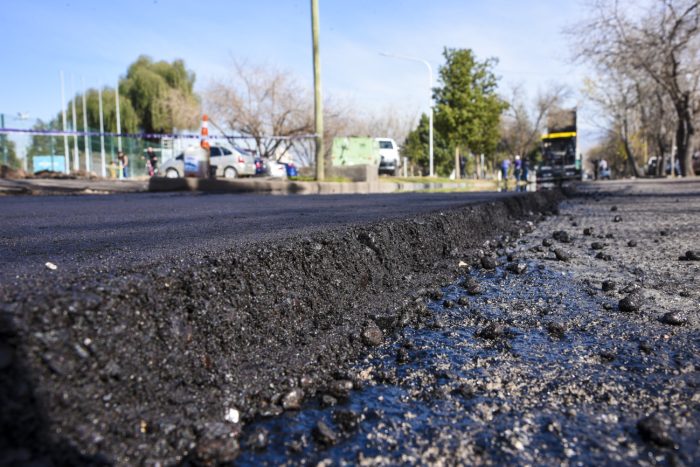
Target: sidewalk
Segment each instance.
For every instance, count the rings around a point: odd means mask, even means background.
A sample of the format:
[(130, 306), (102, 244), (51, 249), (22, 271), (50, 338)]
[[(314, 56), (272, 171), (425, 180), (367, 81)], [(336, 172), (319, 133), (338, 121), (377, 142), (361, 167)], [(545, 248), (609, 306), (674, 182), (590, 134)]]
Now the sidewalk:
[(157, 178), (139, 180), (79, 179), (0, 179), (0, 195), (100, 194), (149, 192), (194, 191), (217, 193), (318, 194), (358, 194), (433, 191), (496, 191), (497, 187), (492, 181), (474, 180), (459, 182), (417, 182), (395, 181), (383, 178), (377, 181), (363, 182), (329, 182), (295, 181), (271, 178), (259, 178), (228, 180), (227, 179)]

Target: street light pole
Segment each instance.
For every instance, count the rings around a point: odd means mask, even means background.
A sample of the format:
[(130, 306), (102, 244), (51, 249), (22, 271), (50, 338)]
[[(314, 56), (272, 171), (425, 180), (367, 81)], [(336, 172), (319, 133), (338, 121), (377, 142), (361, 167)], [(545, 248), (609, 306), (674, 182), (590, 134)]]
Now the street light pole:
[(312, 30), (313, 65), (314, 73), (314, 105), (315, 125), (316, 143), (315, 147), (316, 173), (316, 181), (323, 181), (325, 176), (325, 167), (323, 137), (323, 108), (321, 88), (321, 74), (319, 44), (319, 15), (318, 0), (311, 0)]
[(432, 96), (433, 80), (433, 73), (431, 65), (428, 61), (418, 58), (391, 54), (380, 52), (380, 55), (400, 59), (415, 61), (422, 63), (428, 68), (430, 96), (429, 117), (429, 176), (434, 177), (434, 162), (433, 139), (433, 100)]

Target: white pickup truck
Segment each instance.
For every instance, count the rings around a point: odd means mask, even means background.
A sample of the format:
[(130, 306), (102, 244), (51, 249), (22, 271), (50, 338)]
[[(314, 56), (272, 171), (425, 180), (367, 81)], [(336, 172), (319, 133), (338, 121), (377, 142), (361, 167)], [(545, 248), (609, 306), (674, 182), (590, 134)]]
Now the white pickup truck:
[(392, 175), (399, 175), (399, 169), (401, 165), (401, 160), (398, 146), (394, 140), (390, 138), (375, 138), (379, 145), (380, 162), (379, 167), (379, 172), (380, 174), (384, 173)]

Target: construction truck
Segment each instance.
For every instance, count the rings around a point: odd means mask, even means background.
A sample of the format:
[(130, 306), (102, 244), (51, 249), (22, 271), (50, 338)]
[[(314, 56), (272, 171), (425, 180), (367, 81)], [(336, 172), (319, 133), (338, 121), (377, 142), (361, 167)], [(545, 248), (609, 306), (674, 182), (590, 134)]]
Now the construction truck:
[(552, 183), (559, 184), (566, 181), (581, 179), (581, 161), (580, 156), (577, 152), (577, 109), (554, 109), (548, 113), (547, 126), (547, 133), (543, 135), (541, 139), (542, 161), (536, 168), (537, 182), (544, 184)]

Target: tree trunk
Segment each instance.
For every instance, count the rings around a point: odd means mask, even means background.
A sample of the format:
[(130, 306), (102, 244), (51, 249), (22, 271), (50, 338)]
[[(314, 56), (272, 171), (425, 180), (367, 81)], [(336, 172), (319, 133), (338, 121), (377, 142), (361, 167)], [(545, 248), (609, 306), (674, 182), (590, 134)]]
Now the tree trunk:
[(640, 172), (633, 154), (631, 147), (627, 138), (623, 138), (623, 142), (625, 150), (627, 157), (627, 162), (630, 169), (634, 177), (639, 178), (640, 176)]
[(657, 139), (658, 155), (656, 161), (655, 176), (660, 177), (664, 175), (666, 155), (666, 145), (664, 139), (663, 141), (663, 136), (657, 135)]
[[(679, 162), (682, 176), (690, 176), (694, 175), (692, 164), (692, 152), (690, 149), (690, 143), (694, 130), (693, 121), (690, 106), (690, 95), (686, 92), (683, 96), (682, 100), (675, 105), (678, 118), (678, 124), (676, 134), (676, 139), (677, 151), (676, 156)], [(675, 170), (672, 166), (671, 171)]]
[(460, 179), (460, 175), (459, 152), (459, 146), (455, 146), (455, 180), (459, 180)]

